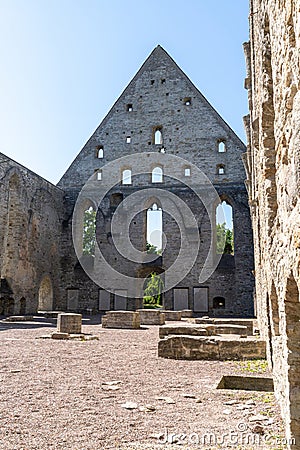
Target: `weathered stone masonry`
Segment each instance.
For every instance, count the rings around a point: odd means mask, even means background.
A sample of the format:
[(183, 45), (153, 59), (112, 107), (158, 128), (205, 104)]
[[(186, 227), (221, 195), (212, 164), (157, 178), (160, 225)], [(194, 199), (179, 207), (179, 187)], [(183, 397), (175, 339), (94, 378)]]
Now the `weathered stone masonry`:
[(25, 313), (29, 314), (35, 312), (39, 309), (53, 309), (61, 300), (60, 278), (61, 274), (60, 264), (61, 254), (61, 226), (64, 213), (63, 191), (4, 155), (0, 153), (0, 263), (1, 275), (0, 298), (0, 314)]
[[(154, 152), (159, 153), (162, 147), (166, 153), (182, 157), (202, 170), (213, 184), (222, 199), (227, 201), (233, 207), (236, 256), (225, 255), (217, 270), (203, 286), (199, 285), (198, 278), (208, 250), (211, 228), (208, 216), (200, 203), (184, 185), (165, 178), (159, 186), (151, 184), (151, 177), (147, 176), (133, 180), (130, 185), (123, 185), (121, 179), (101, 207), (101, 212), (98, 216), (98, 241), (109, 262), (121, 272), (145, 275), (154, 269), (159, 272), (169, 267), (177, 254), (180, 243), (179, 229), (170, 217), (163, 216), (163, 230), (167, 237), (168, 244), (157, 267), (140, 267), (132, 265), (118, 254), (111, 244), (109, 236), (110, 222), (115, 209), (114, 199), (123, 199), (139, 189), (157, 187), (170, 190), (190, 207), (198, 221), (202, 247), (198, 258), (191, 272), (176, 288), (186, 289), (186, 303), (180, 308), (197, 310), (195, 296), (195, 288), (201, 289), (201, 294), (208, 303), (201, 312), (216, 315), (226, 315), (249, 316), (253, 315), (252, 235), (246, 190), (244, 184), (245, 175), (241, 157), (245, 149), (244, 145), (165, 51), (159, 45), (150, 55), (76, 158), (58, 184), (66, 192), (67, 204), (70, 216), (79, 192), (93, 173), (99, 171), (107, 163), (127, 155)], [(98, 309), (98, 289), (87, 281), (77, 266), (76, 283), (73, 269), (77, 261), (72, 254), (63, 275), (65, 285), (80, 290), (78, 301), (81, 308), (91, 305), (94, 309)], [(145, 214), (138, 214), (130, 230), (130, 238), (135, 247), (141, 250), (145, 250)], [(141, 300), (127, 299), (120, 308), (135, 309), (141, 307)], [(171, 290), (164, 295), (166, 309), (173, 309), (175, 293)], [(225, 297), (225, 308), (221, 310), (214, 308), (213, 299), (217, 297)], [(119, 309), (113, 294), (105, 302), (112, 309)], [(155, 143), (155, 133), (158, 129), (163, 136), (160, 144)], [(227, 151), (219, 152), (217, 148), (222, 140)], [(70, 244), (71, 223), (70, 222), (66, 242)], [(65, 253), (71, 256), (73, 248), (68, 248)], [(224, 167), (224, 173), (218, 173), (218, 167)]]
[(248, 90), (250, 115), (245, 118), (248, 140), (248, 148), (244, 160), (248, 178), (247, 182), (254, 234), (256, 295), (256, 306), (261, 332), (268, 344), (268, 358), (273, 369), (276, 394), (280, 402), (288, 439), (295, 438), (297, 443), (290, 448), (300, 449), (300, 299), (299, 295), (300, 281), (299, 265), (300, 261), (300, 101), (300, 4), (299, 0), (250, 0), (250, 42), (244, 45), (247, 64), (246, 86)]
[[(169, 214), (163, 214), (163, 230), (167, 237), (167, 248), (154, 264), (135, 264), (121, 257), (112, 244), (110, 233), (111, 221), (117, 205), (131, 194), (145, 188), (157, 187), (170, 191), (188, 205), (196, 219), (201, 243), (199, 255), (189, 274), (174, 288), (164, 294), (164, 309), (193, 309), (196, 313), (225, 316), (253, 316), (253, 263), (252, 234), (247, 194), (244, 184), (245, 174), (241, 158), (245, 150), (244, 145), (167, 53), (158, 45), (150, 55), (78, 155), (56, 187), (14, 162), (3, 156), (1, 162), (0, 220), (1, 278), (1, 298), (6, 298), (5, 308), (0, 313), (35, 312), (38, 308), (75, 311), (121, 309), (135, 310), (142, 307), (142, 298), (128, 298), (102, 290), (88, 278), (75, 254), (72, 238), (72, 219), (74, 207), (81, 189), (93, 174), (96, 180), (105, 164), (127, 155), (146, 154), (158, 154), (163, 150), (168, 155), (176, 155), (188, 161), (181, 169), (183, 176), (193, 177), (193, 169), (187, 176), (184, 172), (194, 164), (206, 174), (222, 199), (232, 205), (234, 226), (235, 254), (223, 256), (216, 271), (203, 285), (199, 284), (199, 275), (205, 261), (212, 233), (209, 217), (202, 203), (183, 182), (176, 182), (166, 176), (158, 186), (153, 184), (150, 176), (133, 177), (131, 183), (126, 185), (120, 179), (100, 206), (97, 215), (97, 240), (108, 261), (120, 272), (144, 277), (152, 271), (163, 272), (172, 264), (180, 248), (180, 238), (178, 226)], [(130, 238), (136, 249), (145, 250), (145, 222), (148, 203), (154, 201), (160, 206), (160, 199), (156, 197), (145, 201), (145, 210), (136, 216), (130, 227)], [(220, 309), (216, 300), (221, 298), (223, 303)], [(162, 167), (162, 172), (176, 167)], [(92, 201), (85, 205), (96, 208)], [(123, 170), (131, 169), (124, 165)]]

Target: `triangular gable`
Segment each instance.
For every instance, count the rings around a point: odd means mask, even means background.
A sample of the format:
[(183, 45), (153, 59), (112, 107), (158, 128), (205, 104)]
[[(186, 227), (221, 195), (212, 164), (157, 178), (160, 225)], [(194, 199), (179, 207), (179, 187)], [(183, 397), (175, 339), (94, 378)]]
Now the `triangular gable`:
[[(172, 68), (177, 73), (179, 78), (184, 80), (189, 88), (211, 117), (224, 129), (231, 139), (235, 141), (236, 147), (241, 155), (245, 150), (245, 145), (203, 95), (167, 52), (159, 45), (151, 52), (151, 53), (115, 102), (101, 122), (93, 133), (57, 185), (64, 187), (68, 185), (70, 186), (70, 178), (74, 180), (75, 170), (73, 174), (71, 169), (82, 162), (84, 151), (86, 149), (91, 145), (95, 143), (95, 138), (100, 130), (103, 128), (116, 112), (118, 106), (130, 91), (134, 90), (135, 86), (142, 77), (145, 72), (150, 71), (160, 71), (163, 77), (164, 70)], [(79, 184), (83, 184), (81, 183), (74, 183), (74, 185)]]

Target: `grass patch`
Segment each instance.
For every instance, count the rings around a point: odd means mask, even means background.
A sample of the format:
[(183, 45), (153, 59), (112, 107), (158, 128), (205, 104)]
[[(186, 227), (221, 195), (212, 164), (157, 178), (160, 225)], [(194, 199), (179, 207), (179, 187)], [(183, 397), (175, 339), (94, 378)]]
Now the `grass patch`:
[(266, 373), (268, 370), (268, 363), (266, 360), (262, 359), (256, 359), (252, 360), (238, 361), (237, 364), (239, 368), (242, 372), (251, 373)]

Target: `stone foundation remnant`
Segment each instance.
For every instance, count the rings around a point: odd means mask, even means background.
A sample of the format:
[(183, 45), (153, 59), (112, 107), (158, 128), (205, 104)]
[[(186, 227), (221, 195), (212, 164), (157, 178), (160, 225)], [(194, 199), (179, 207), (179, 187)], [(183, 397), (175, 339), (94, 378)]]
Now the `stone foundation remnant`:
[(139, 312), (125, 311), (108, 311), (102, 318), (102, 327), (105, 328), (131, 329), (139, 329), (141, 324), (140, 316)]
[(161, 314), (162, 312), (165, 316), (165, 320), (168, 321), (181, 321), (182, 315), (182, 311), (165, 310), (161, 310)]
[(273, 392), (274, 388), (273, 379), (265, 377), (241, 376), (234, 376), (228, 375), (230, 376), (223, 376), (218, 385), (216, 389), (223, 389), (244, 390), (248, 390)]
[(266, 359), (266, 345), (265, 341), (261, 339), (251, 338), (241, 339), (241, 337), (236, 335), (218, 337), (220, 336), (210, 337), (210, 338), (199, 336), (180, 335), (176, 336), (172, 335), (160, 340), (158, 344), (158, 356), (165, 358), (191, 360), (233, 360), (256, 359)]
[(139, 313), (140, 317), (140, 321), (142, 325), (163, 325), (165, 322), (165, 315), (161, 310), (149, 309), (140, 309), (136, 311)]
[(181, 317), (184, 318), (192, 318), (193, 316), (193, 311), (189, 309), (183, 309), (181, 312)]
[(3, 319), (7, 322), (18, 322), (31, 321), (33, 320), (33, 316), (25, 315), (27, 316), (10, 316), (5, 319)]
[(203, 336), (212, 336), (226, 334), (242, 336), (248, 336), (248, 330), (246, 326), (233, 325), (229, 324), (219, 325), (215, 325), (205, 324), (201, 325), (189, 324), (183, 325), (165, 325), (159, 328), (159, 337), (162, 339), (167, 336), (172, 335), (180, 335)]
[(217, 318), (195, 318), (195, 323), (199, 325), (215, 325), (213, 326), (219, 327), (223, 325), (227, 326), (239, 326), (246, 327), (246, 331), (242, 334), (247, 334), (248, 336), (252, 336), (253, 334), (253, 330), (254, 326), (253, 323), (253, 319), (237, 319), (229, 318), (225, 319)]
[(81, 334), (82, 326), (82, 315), (80, 314), (68, 313), (60, 313), (59, 315), (58, 313), (57, 325), (57, 329), (59, 333), (77, 334)]

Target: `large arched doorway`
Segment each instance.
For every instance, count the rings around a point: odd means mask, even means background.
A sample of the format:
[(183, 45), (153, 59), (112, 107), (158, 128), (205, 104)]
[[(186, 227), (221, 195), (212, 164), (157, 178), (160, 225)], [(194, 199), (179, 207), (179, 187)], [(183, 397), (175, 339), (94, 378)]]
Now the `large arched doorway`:
[(163, 274), (161, 270), (155, 270), (155, 267), (154, 270), (150, 272), (145, 280), (143, 290), (143, 308), (161, 308), (163, 305), (163, 291), (164, 285), (163, 278)]
[(43, 278), (40, 285), (39, 291), (38, 306), (38, 310), (41, 311), (51, 311), (53, 308), (53, 292), (52, 283), (50, 277), (47, 275), (43, 277)]

